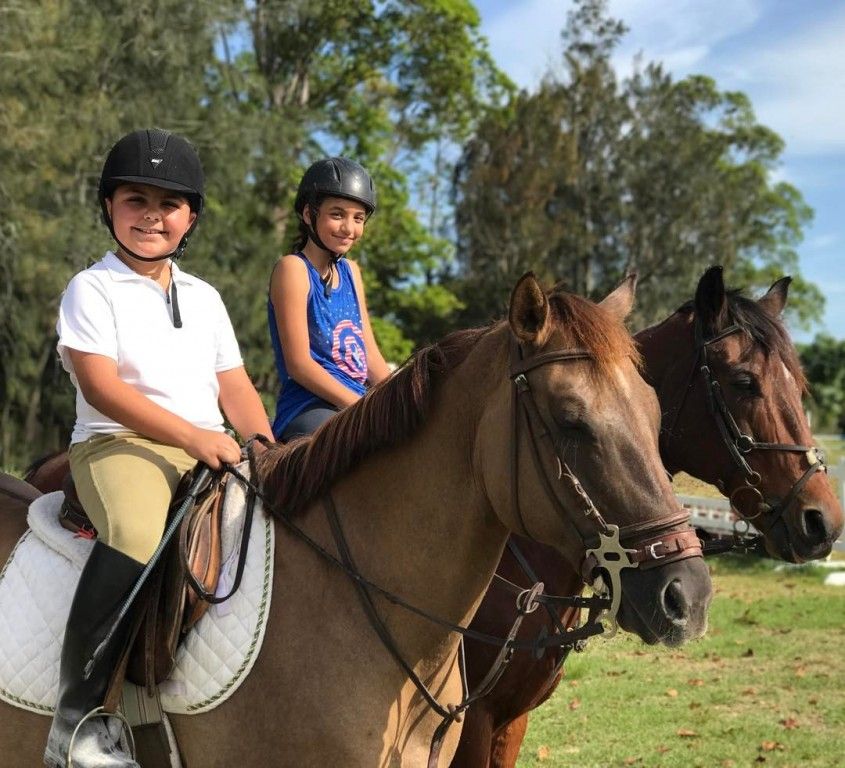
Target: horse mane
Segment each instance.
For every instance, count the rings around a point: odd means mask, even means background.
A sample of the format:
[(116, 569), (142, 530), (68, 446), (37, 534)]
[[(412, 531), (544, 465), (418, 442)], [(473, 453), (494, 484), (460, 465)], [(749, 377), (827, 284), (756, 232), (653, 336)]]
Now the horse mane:
[(62, 456), (66, 453), (66, 449), (63, 449), (51, 452), (37, 459), (28, 465), (23, 474), (23, 480), (29, 483), (39, 469), (44, 465), (53, 459), (61, 455)]
[(414, 433), (427, 415), (432, 393), (432, 374), (442, 374), (454, 369), (489, 330), (490, 326), (453, 332), (439, 342), (422, 348), (391, 376), (368, 391), (365, 396), (324, 423), (313, 435), (300, 438), (285, 445), (274, 445), (257, 459), (257, 470), (266, 494), (275, 500), (274, 514), (295, 515), (326, 492), (333, 483), (377, 450), (397, 445)]
[[(728, 324), (735, 324), (745, 333), (763, 350), (764, 356), (768, 359), (773, 353), (779, 356), (790, 374), (794, 378), (803, 394), (808, 391), (808, 383), (795, 347), (782, 321), (769, 313), (755, 300), (746, 296), (741, 289), (728, 289), (726, 293), (728, 308)], [(691, 316), (696, 308), (692, 300), (682, 305), (677, 311)]]
[[(423, 422), (428, 412), (433, 390), (433, 376), (448, 373), (463, 361), (484, 335), (501, 326), (500, 324), (453, 332), (438, 342), (422, 348), (389, 378), (374, 387), (361, 399), (324, 423), (313, 435), (300, 438), (285, 445), (274, 445), (257, 458), (257, 471), (267, 496), (274, 500), (273, 514), (297, 515), (310, 503), (325, 494), (336, 481), (377, 451), (395, 446), (409, 438)], [(578, 296), (555, 289), (549, 296), (552, 318), (566, 345), (590, 350), (595, 362), (594, 375), (605, 375), (611, 380), (610, 370), (625, 355), (638, 364), (640, 357), (633, 340), (620, 322), (606, 309)]]

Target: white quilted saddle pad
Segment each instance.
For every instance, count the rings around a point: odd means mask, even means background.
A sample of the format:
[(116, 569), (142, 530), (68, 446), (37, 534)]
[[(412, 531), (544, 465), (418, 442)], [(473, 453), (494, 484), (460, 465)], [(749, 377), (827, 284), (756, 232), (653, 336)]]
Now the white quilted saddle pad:
[[(28, 516), (29, 530), (23, 535), (0, 574), (0, 700), (40, 714), (51, 715), (55, 707), (58, 685), (60, 649), (69, 610), (80, 572), (94, 543), (71, 534), (57, 522), (63, 494), (57, 492), (42, 496), (31, 505)], [(257, 657), (264, 638), (272, 590), (274, 525), (257, 499), (250, 535), (249, 551), (240, 587), (227, 602), (212, 606), (189, 633), (177, 652), (177, 664), (170, 678), (160, 686), (162, 706), (166, 712), (190, 714), (212, 710), (234, 693), (249, 673)], [(228, 482), (222, 522), (223, 559), (218, 594), (229, 593), (236, 571), (244, 520), (245, 494), (242, 485), (233, 478)], [(238, 469), (248, 477), (248, 466), (244, 463)]]

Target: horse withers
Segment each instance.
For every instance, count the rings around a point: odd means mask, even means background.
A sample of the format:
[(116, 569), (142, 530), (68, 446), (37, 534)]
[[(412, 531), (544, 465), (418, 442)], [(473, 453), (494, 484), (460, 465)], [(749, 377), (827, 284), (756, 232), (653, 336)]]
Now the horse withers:
[[(826, 556), (842, 531), (843, 513), (819, 461), (801, 403), (805, 382), (795, 349), (779, 317), (787, 301), (789, 278), (780, 279), (757, 301), (725, 289), (721, 267), (712, 267), (700, 278), (695, 297), (664, 321), (635, 335), (645, 362), (644, 376), (657, 390), (663, 417), (660, 444), (662, 459), (670, 472), (682, 471), (723, 488), (738, 507), (740, 532), (745, 533), (749, 522), (763, 533), (765, 548), (771, 556), (794, 562)], [(544, 702), (557, 686), (564, 654), (547, 651), (540, 660), (519, 651), (492, 693), (469, 710), (454, 768), (514, 768), (527, 724), (527, 713)], [(492, 584), (473, 621), (472, 628), (491, 634), (506, 632), (515, 608), (511, 594), (501, 588), (501, 579), (526, 584), (532, 580), (507, 548)], [(553, 549), (520, 537), (517, 545), (547, 590), (567, 595), (581, 579)], [(543, 611), (534, 612), (522, 626), (525, 637), (571, 624), (578, 618), (577, 609), (558, 610), (554, 619)], [(467, 664), (469, 681), (482, 680), (494, 656), (489, 647), (467, 640)]]
[[(529, 274), (514, 287), (508, 322), (454, 334), (423, 350), (393, 376), (321, 427), (313, 437), (261, 456), (260, 472), (277, 533), (272, 605), (264, 643), (250, 675), (230, 698), (208, 713), (170, 718), (188, 765), (219, 766), (447, 766), (456, 747), (461, 723), (440, 728), (465, 697), (460, 672), (460, 634), (449, 626), (466, 626), (477, 608), (511, 531), (524, 532), (557, 548), (571, 569), (586, 567), (588, 580), (598, 575), (586, 551), (596, 550), (605, 584), (622, 584), (607, 601), (618, 602), (618, 625), (650, 642), (680, 643), (703, 634), (712, 587), (699, 550), (687, 544), (690, 529), (674, 497), (658, 454), (659, 409), (655, 395), (638, 374), (636, 350), (622, 323), (634, 296), (630, 281), (597, 305), (566, 293), (545, 294)], [(0, 706), (0, 755), (15, 755), (21, 765), (38, 765), (50, 720), (4, 705)], [(618, 580), (602, 557), (607, 539), (619, 534), (627, 563)], [(654, 559), (656, 536), (676, 543), (678, 558)], [(0, 551), (5, 558), (18, 536), (1, 530)], [(441, 736), (439, 758), (432, 758), (432, 744)]]

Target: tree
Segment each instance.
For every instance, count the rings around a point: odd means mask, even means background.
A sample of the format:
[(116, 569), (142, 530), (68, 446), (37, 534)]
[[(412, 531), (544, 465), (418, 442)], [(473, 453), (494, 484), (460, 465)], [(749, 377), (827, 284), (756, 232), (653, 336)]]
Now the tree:
[(799, 345), (799, 354), (810, 386), (811, 402), (809, 406), (815, 417), (813, 426), (817, 430), (827, 430), (845, 433), (845, 341), (835, 339), (825, 334), (818, 334), (810, 344)]
[(413, 177), (428, 167), (427, 156), (438, 141), (463, 141), (484, 101), (506, 87), (478, 32), (479, 16), (468, 0), (366, 0), (352, 5), (341, 0), (210, 0), (200, 4), (169, 0), (52, 0), (32, 7), (17, 3), (5, 7), (0, 33), (0, 163), (0, 274), (5, 279), (0, 294), (0, 463), (21, 462), (64, 443), (73, 420), (72, 390), (55, 356), (55, 313), (67, 279), (102, 254), (110, 242), (98, 218), (96, 187), (103, 156), (119, 135), (138, 127), (159, 126), (185, 134), (197, 145), (207, 176), (206, 211), (186, 254), (186, 268), (218, 286), (230, 311), (248, 368), (270, 406), (277, 384), (266, 328), (267, 285), (273, 261), (289, 247), (295, 225), (290, 216), (295, 186), (305, 166), (323, 154), (348, 153), (367, 166), (376, 178), (380, 207), (355, 255), (366, 263), (365, 277), (376, 332), (389, 358), (400, 362), (416, 344), (449, 323), (459, 302), (450, 291), (429, 278), (452, 256), (448, 242), (427, 230), (410, 206)]
[(164, 124), (192, 135), (200, 123), (203, 64), (213, 53), (209, 19), (213, 2), (196, 9), (174, 0), (121, 3), (67, 1), (6, 8), (0, 38), (5, 64), (0, 69), (0, 159), (3, 169), (0, 210), (4, 223), (0, 270), (5, 278), (0, 320), (0, 392), (2, 396), (0, 462), (30, 458), (33, 451), (62, 445), (72, 424), (72, 389), (55, 356), (55, 318), (60, 295), (69, 277), (104, 251), (108, 241), (97, 219), (96, 188), (102, 158), (119, 133), (146, 124)]
[(818, 290), (799, 278), (796, 246), (811, 212), (794, 186), (770, 181), (784, 146), (777, 134), (757, 123), (749, 101), (742, 93), (721, 93), (712, 79), (696, 76), (676, 82), (656, 63), (639, 68), (631, 78), (619, 80), (610, 59), (626, 30), (623, 24), (607, 17), (605, 0), (579, 0), (562, 34), (564, 49), (561, 70), (547, 74), (536, 94), (521, 93), (515, 101), (485, 119), (465, 148), (456, 173), (455, 194), (459, 253), (463, 271), (454, 288), (467, 306), (466, 316), (476, 321), (500, 312), (515, 277), (529, 268), (550, 280), (563, 278), (572, 290), (594, 296), (608, 292), (630, 270), (640, 274), (636, 323), (652, 322), (691, 296), (700, 273), (708, 266), (719, 262), (728, 268), (734, 282), (761, 288), (786, 271), (796, 277), (793, 308), (801, 321), (818, 317), (822, 299)]

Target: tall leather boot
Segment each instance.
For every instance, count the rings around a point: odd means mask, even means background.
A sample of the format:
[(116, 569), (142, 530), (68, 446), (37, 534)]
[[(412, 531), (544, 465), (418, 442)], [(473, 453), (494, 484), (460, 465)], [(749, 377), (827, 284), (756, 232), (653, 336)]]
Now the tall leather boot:
[[(103, 704), (112, 675), (125, 645), (131, 624), (131, 610), (125, 617), (86, 680), (84, 670), (95, 649), (105, 637), (122, 607), (125, 598), (144, 568), (142, 564), (124, 554), (97, 541), (81, 574), (71, 607), (63, 642), (57, 705), (44, 756), (45, 765), (51, 768), (65, 768), (68, 762), (68, 750), (73, 733), (84, 716)], [(87, 720), (77, 731), (71, 756), (73, 768), (141, 768), (116, 742), (121, 730), (110, 728), (104, 717), (96, 716)]]

